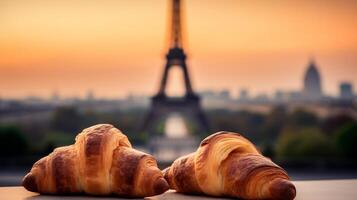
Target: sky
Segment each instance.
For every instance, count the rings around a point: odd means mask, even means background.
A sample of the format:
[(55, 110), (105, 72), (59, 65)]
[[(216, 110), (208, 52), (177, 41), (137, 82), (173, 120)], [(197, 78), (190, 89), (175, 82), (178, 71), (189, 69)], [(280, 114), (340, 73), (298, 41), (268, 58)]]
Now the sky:
[[(165, 55), (168, 49), (169, 0), (0, 0), (0, 98), (21, 98), (29, 95), (33, 96), (50, 97), (55, 91), (64, 97), (83, 96), (90, 90), (94, 91), (95, 96), (109, 98), (123, 97), (129, 94), (152, 95), (157, 91), (165, 62)], [(321, 74), (324, 92), (333, 95), (338, 94), (338, 84), (343, 81), (352, 82), (357, 88), (357, 1), (352, 0), (300, 1), (272, 0), (261, 1), (255, 0), (185, 0), (184, 5), (184, 48), (188, 56), (188, 64), (193, 86), (196, 91), (229, 89), (234, 94), (242, 88), (248, 89), (252, 94), (265, 93), (272, 93), (277, 90), (301, 90), (304, 72), (310, 59), (314, 59)], [(181, 73), (177, 68), (170, 74), (169, 91), (175, 93), (182, 92)]]

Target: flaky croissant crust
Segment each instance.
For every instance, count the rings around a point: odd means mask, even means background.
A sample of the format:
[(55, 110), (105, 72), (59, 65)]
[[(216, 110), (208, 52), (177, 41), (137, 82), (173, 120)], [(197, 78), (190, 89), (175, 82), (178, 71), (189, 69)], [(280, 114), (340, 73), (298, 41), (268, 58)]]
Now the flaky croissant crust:
[(164, 175), (169, 184), (171, 189), (175, 189), (179, 192), (199, 194), (202, 193), (215, 196), (226, 196), (237, 197), (247, 199), (283, 199), (287, 200), (295, 198), (296, 192), (294, 185), (290, 182), (287, 174), (283, 169), (261, 154), (251, 142), (239, 134), (230, 132), (218, 132), (208, 137), (202, 141), (197, 151), (193, 153), (175, 160), (173, 164), (168, 168), (164, 170)]
[(30, 191), (48, 194), (58, 194), (85, 193), (95, 195), (108, 195), (115, 194), (120, 196), (137, 197), (151, 196), (162, 193), (168, 189), (168, 185), (158, 167), (156, 161), (152, 156), (133, 149), (127, 137), (114, 127), (108, 124), (100, 124), (85, 129), (76, 137), (74, 145), (57, 148), (50, 154), (36, 162), (29, 173), (23, 178), (23, 186)]

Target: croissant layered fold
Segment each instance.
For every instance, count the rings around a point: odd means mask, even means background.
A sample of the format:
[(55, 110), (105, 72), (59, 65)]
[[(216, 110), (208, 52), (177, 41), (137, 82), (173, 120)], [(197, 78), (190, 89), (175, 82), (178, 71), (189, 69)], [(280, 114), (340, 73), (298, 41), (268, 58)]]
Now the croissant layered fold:
[(68, 146), (57, 148), (50, 154), (36, 162), (29, 173), (23, 178), (23, 185), (27, 190), (47, 194), (58, 194), (85, 193), (95, 195), (108, 195), (115, 194), (120, 196), (137, 197), (153, 196), (164, 192), (168, 189), (168, 185), (157, 165), (156, 161), (152, 156), (133, 149), (127, 137), (114, 127), (108, 124), (101, 124), (84, 129), (76, 138), (75, 144)]
[(163, 171), (165, 179), (169, 182), (170, 188), (182, 193), (195, 194), (205, 194), (215, 196), (223, 196), (236, 197), (246, 199), (267, 199), (290, 200), (294, 199), (296, 195), (296, 191), (295, 187), (289, 180), (288, 174), (280, 167), (267, 158), (261, 155), (254, 145), (244, 137), (236, 133), (226, 132), (219, 132), (208, 137), (202, 141), (196, 152), (179, 158), (169, 167)]

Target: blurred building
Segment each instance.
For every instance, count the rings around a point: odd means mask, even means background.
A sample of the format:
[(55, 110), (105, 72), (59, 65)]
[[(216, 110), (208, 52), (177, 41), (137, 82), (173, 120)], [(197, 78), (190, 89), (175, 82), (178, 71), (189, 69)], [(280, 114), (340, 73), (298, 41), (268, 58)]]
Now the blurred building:
[(274, 101), (278, 103), (280, 103), (284, 102), (285, 95), (283, 91), (279, 90), (277, 90), (276, 92), (275, 90), (274, 97)]
[(56, 90), (54, 90), (50, 98), (50, 101), (55, 102), (56, 102), (56, 103), (60, 101), (61, 99), (59, 92)]
[(254, 102), (257, 103), (265, 104), (270, 102), (270, 99), (268, 95), (264, 93), (259, 93), (261, 94), (256, 94), (258, 95), (254, 98)]
[(234, 103), (231, 93), (228, 89), (224, 89), (220, 91), (214, 91), (208, 90), (200, 92), (199, 93), (199, 94), (202, 99), (202, 104), (204, 108), (226, 108), (230, 106), (230, 105)]
[(229, 100), (231, 98), (230, 91), (226, 89), (221, 91), (218, 93), (219, 98), (225, 100)]
[(306, 71), (304, 78), (304, 82), (303, 93), (304, 99), (309, 100), (320, 100), (323, 96), (322, 88), (321, 83), (321, 79), (320, 74), (314, 61), (315, 60), (311, 60)]
[(246, 89), (242, 89), (239, 91), (239, 95), (238, 100), (244, 102), (248, 101), (250, 97), (249, 96), (249, 91)]
[(87, 91), (86, 98), (87, 101), (91, 102), (95, 101), (95, 96), (94, 91), (90, 89), (90, 90)]
[(352, 100), (354, 96), (353, 91), (353, 87), (351, 83), (347, 82), (342, 82), (340, 85), (340, 96), (339, 96), (341, 100)]

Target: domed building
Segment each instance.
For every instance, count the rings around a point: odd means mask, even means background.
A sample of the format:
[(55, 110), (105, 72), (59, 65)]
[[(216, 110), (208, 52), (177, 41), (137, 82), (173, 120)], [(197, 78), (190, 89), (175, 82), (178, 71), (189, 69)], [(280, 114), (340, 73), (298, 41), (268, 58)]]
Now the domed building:
[(315, 63), (314, 60), (311, 60), (309, 64), (306, 72), (304, 78), (304, 82), (303, 95), (306, 100), (317, 100), (321, 99), (323, 95), (322, 91), (321, 80), (319, 72)]

